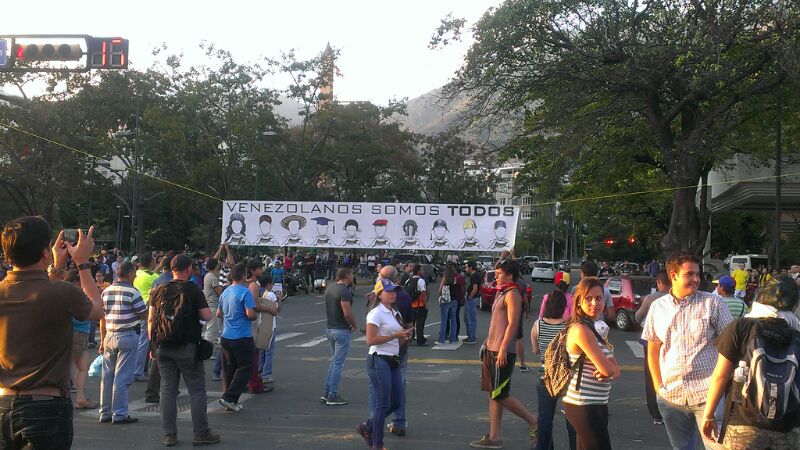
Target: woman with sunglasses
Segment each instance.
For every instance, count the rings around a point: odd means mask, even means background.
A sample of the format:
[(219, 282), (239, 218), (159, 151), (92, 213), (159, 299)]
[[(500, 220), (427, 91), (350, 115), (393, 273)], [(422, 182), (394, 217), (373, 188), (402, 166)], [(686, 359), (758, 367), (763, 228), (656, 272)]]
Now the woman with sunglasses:
[(581, 280), (575, 292), (574, 302), (575, 308), (570, 320), (567, 341), (567, 349), (571, 364), (579, 364), (574, 372), (566, 394), (563, 399), (564, 408), (567, 418), (577, 433), (577, 450), (595, 449), (600, 450), (611, 449), (608, 427), (608, 402), (612, 382), (621, 373), (613, 353), (613, 347), (595, 328), (595, 321), (602, 320), (604, 308), (604, 294), (602, 282), (595, 277), (588, 277)]

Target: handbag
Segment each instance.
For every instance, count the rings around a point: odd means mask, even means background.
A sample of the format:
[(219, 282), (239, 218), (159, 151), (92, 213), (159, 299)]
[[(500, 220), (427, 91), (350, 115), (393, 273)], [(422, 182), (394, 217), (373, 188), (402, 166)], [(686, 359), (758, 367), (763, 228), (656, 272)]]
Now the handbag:
[(197, 359), (202, 361), (210, 359), (213, 354), (214, 346), (210, 341), (201, 338), (197, 345)]

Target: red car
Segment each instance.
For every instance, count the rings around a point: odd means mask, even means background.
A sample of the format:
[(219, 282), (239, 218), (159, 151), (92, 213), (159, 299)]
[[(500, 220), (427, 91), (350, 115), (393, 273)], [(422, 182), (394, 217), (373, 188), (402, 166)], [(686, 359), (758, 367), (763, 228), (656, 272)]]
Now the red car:
[(655, 287), (655, 278), (647, 276), (612, 276), (607, 279), (604, 286), (608, 288), (612, 296), (615, 314), (615, 323), (618, 328), (622, 330), (629, 330), (634, 326), (635, 322), (634, 317), (635, 313), (639, 308), (645, 296), (649, 295)]
[[(497, 292), (497, 288), (495, 280), (495, 275), (494, 271), (487, 271), (484, 275), (482, 284), (479, 290), (480, 297), (478, 306), (480, 310), (486, 311), (491, 309)], [(529, 284), (526, 290), (525, 298), (530, 306), (531, 296), (531, 287)]]

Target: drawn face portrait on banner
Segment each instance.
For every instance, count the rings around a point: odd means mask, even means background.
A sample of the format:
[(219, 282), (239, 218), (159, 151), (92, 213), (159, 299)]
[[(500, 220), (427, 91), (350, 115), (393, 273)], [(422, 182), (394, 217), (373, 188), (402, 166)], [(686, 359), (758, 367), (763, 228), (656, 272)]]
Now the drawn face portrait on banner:
[(230, 216), (228, 225), (226, 229), (226, 237), (225, 242), (234, 245), (240, 245), (245, 243), (246, 225), (244, 215), (237, 213), (235, 213)]
[(272, 222), (271, 217), (267, 215), (265, 215), (260, 217), (259, 227), (261, 234), (265, 236), (270, 234)]
[[(331, 225), (329, 224), (334, 220), (326, 217), (315, 217), (310, 219), (316, 223), (316, 227), (317, 235), (313, 240), (312, 245), (316, 246), (323, 245), (328, 245), (332, 244), (332, 239), (329, 235)], [(334, 231), (335, 234), (335, 228)]]
[(446, 221), (441, 219), (437, 219), (434, 223), (431, 231), (432, 237), (431, 236), (432, 241), (430, 246), (431, 248), (444, 247), (450, 247), (450, 241), (444, 236), (449, 232)]
[(507, 223), (503, 220), (497, 220), (494, 225), (494, 229), (495, 239), (492, 240), (491, 247), (497, 249), (504, 248), (508, 248), (510, 245), (508, 239), (506, 238), (507, 232)]
[(281, 220), (281, 226), (288, 231), (289, 234), (284, 244), (288, 246), (304, 246), (305, 242), (302, 237), (298, 234), (300, 230), (306, 226), (306, 221), (305, 217), (297, 215), (290, 215)]
[(470, 218), (464, 221), (463, 227), (464, 237), (459, 244), (458, 248), (464, 249), (477, 248), (481, 247), (480, 242), (475, 238), (477, 231), (477, 226), (476, 221)]
[(414, 247), (422, 245), (416, 236), (418, 229), (418, 225), (416, 221), (411, 219), (409, 219), (404, 222), (402, 229), (404, 235), (399, 242), (399, 247)]

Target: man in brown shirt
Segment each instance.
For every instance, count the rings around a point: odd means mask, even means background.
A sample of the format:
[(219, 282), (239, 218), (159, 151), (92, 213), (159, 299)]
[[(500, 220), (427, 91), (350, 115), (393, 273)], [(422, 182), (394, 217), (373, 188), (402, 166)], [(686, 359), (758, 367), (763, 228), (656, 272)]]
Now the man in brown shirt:
[(522, 311), (522, 299), (515, 280), (519, 277), (519, 263), (510, 257), (498, 261), (495, 271), (498, 293), (493, 305), (488, 335), (481, 353), (482, 361), (482, 389), (489, 392), (489, 433), (479, 440), (469, 443), (472, 448), (502, 448), (502, 442), (500, 438), (502, 413), (506, 409), (529, 423), (531, 443), (536, 444), (537, 419), (520, 401), (510, 395), (510, 383), (515, 361), (516, 338)]
[[(15, 267), (0, 284), (0, 425), (0, 448), (67, 448), (71, 446), (73, 434), (69, 371), (72, 340), (72, 320), (98, 320), (102, 314), (102, 304), (99, 291), (92, 276), (89, 261), (94, 245), (92, 226), (85, 236), (79, 231), (77, 245), (65, 241), (63, 230), (58, 236), (53, 247), (49, 248), (52, 233), (49, 225), (43, 218), (30, 216), (16, 219), (7, 223), (2, 232), (2, 245), (6, 258)], [(78, 265), (81, 287), (60, 281), (69, 256)]]

